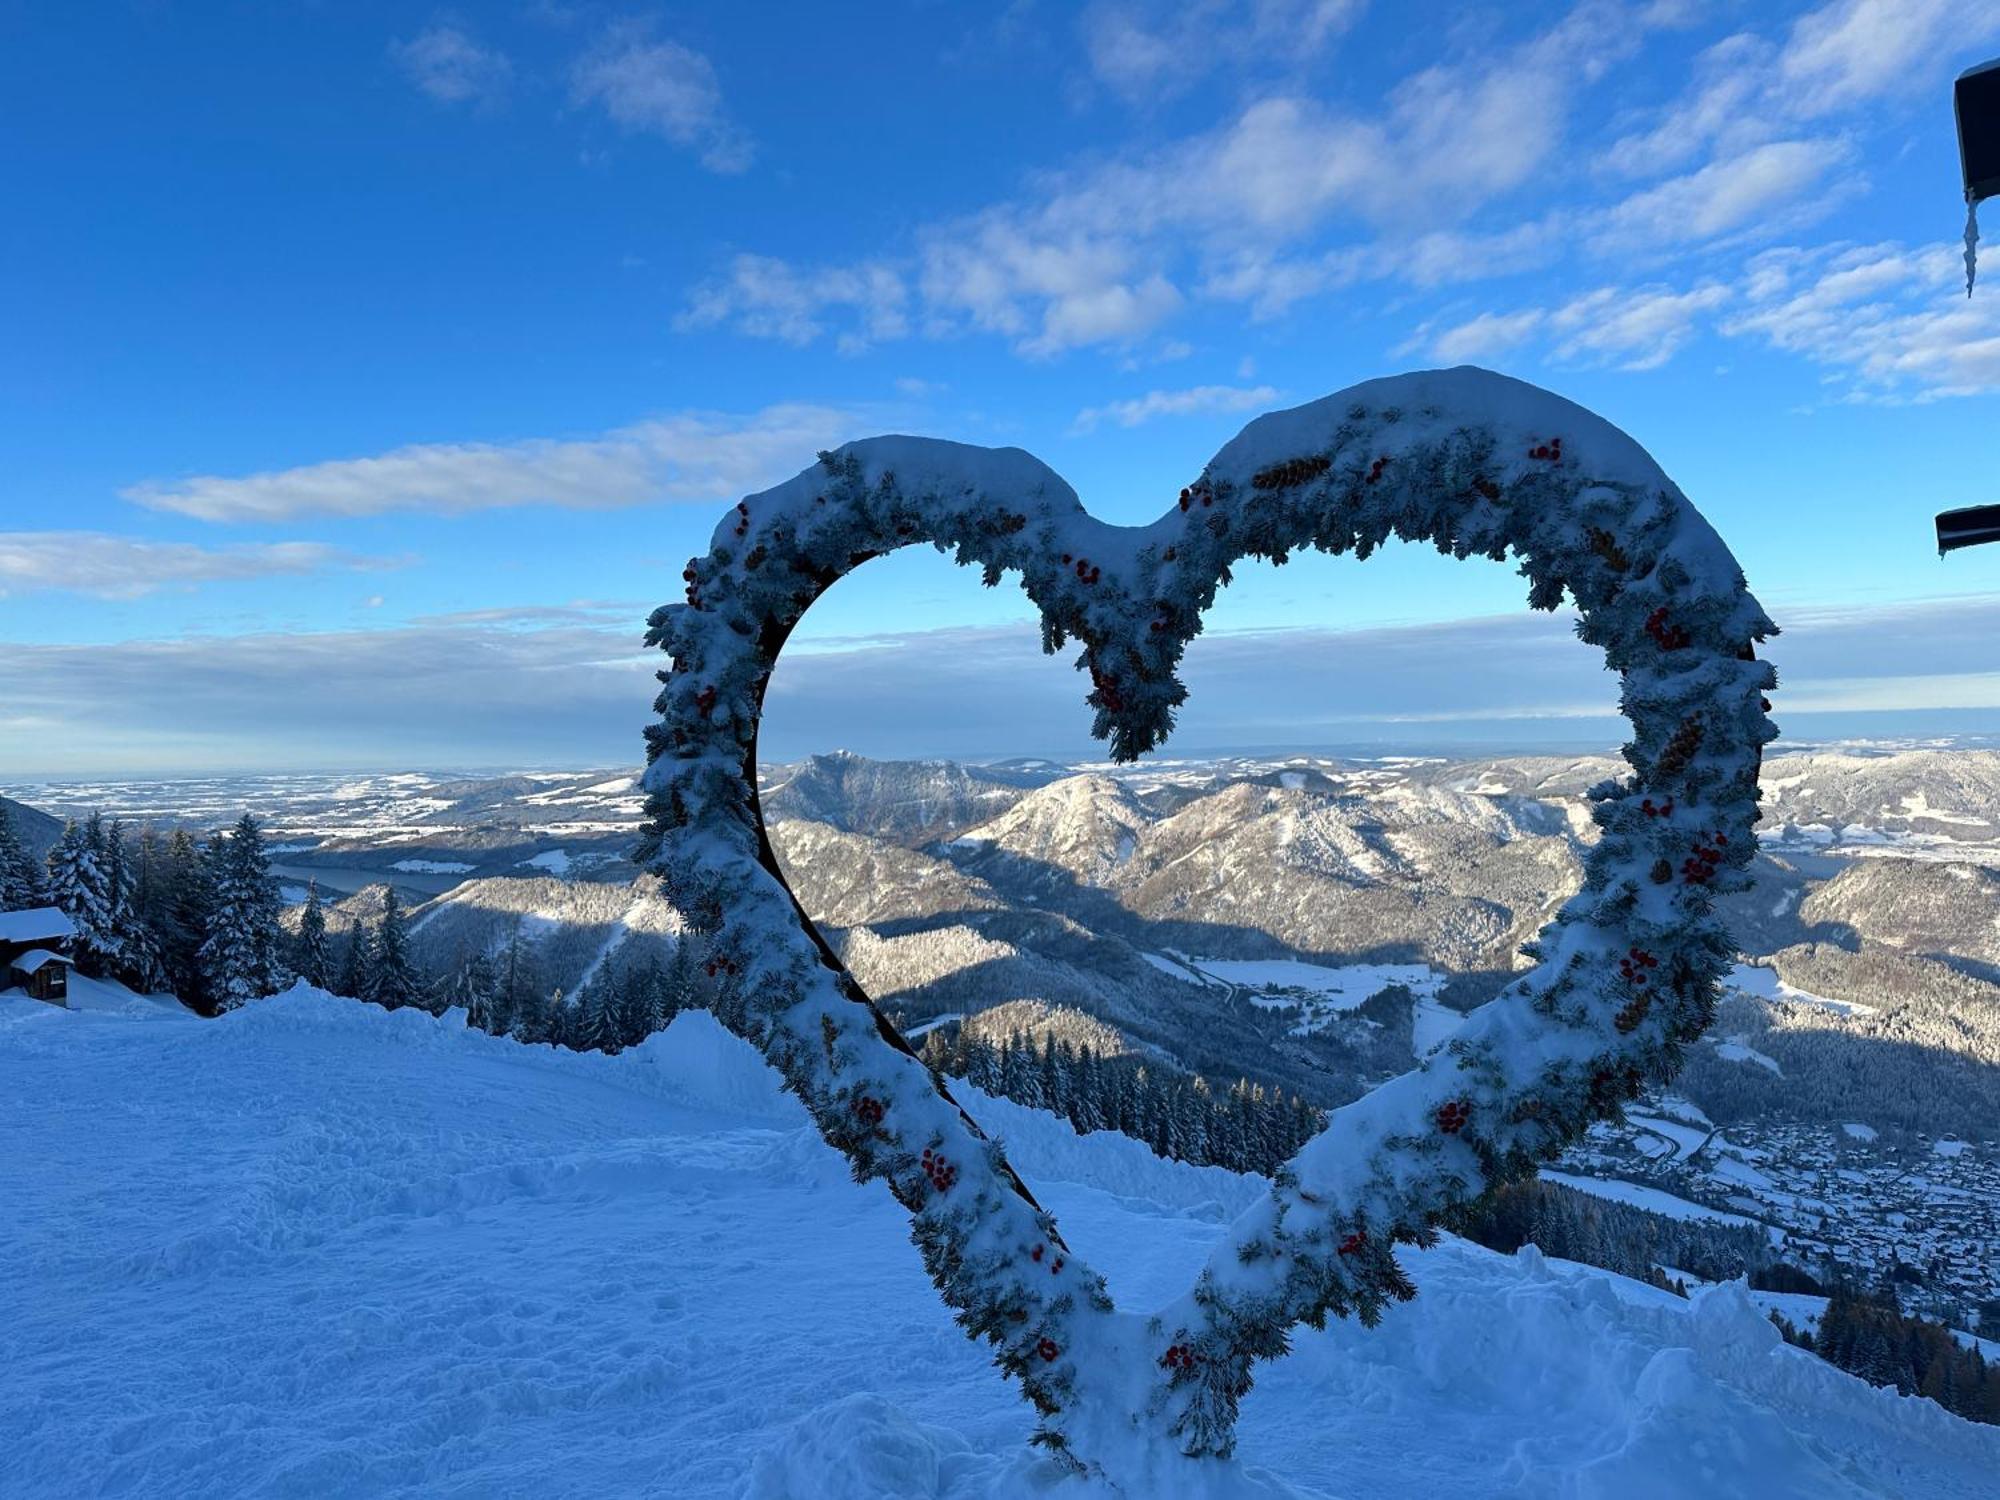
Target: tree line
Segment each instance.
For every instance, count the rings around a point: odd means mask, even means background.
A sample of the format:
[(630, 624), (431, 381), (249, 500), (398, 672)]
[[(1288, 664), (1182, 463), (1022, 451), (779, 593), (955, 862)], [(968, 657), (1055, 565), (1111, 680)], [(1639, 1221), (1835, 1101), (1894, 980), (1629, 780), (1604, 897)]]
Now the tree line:
[(1323, 1126), (1322, 1112), (1296, 1096), (1243, 1078), (1223, 1090), (1201, 1075), (1179, 1072), (1047, 1033), (1036, 1038), (1017, 1030), (998, 1043), (959, 1025), (946, 1024), (925, 1033), (919, 1055), (933, 1070), (963, 1078), (985, 1092), (1067, 1117), (1078, 1131), (1115, 1130), (1145, 1142), (1160, 1157), (1270, 1175)]
[[(496, 957), (477, 951), (467, 953), (412, 1000), (399, 1003), (378, 989), (357, 997), (394, 1008), (397, 1003), (419, 1004), (437, 1014), (455, 1006), (465, 1012), (468, 1025), (524, 1043), (563, 1046), (572, 1050), (617, 1053), (664, 1029), (680, 1011), (701, 1006), (697, 963), (691, 939), (676, 941), (664, 963), (651, 951), (639, 962), (604, 965), (588, 978), (573, 998), (542, 982), (533, 946), (525, 941), (518, 921)], [(368, 990), (365, 974), (358, 988)]]
[(1446, 1227), (1501, 1253), (1511, 1254), (1531, 1242), (1546, 1255), (1592, 1265), (1673, 1289), (1655, 1268), (1663, 1265), (1705, 1281), (1722, 1281), (1763, 1271), (1774, 1259), (1763, 1228), (1703, 1219), (1674, 1219), (1628, 1204), (1579, 1191), (1561, 1183), (1534, 1178), (1502, 1184), (1465, 1208)]
[(1745, 1277), (1752, 1289), (1829, 1297), (1816, 1330), (1801, 1329), (1778, 1311), (1770, 1315), (1786, 1340), (1875, 1385), (1929, 1398), (1975, 1422), (2000, 1423), (2000, 1366), (1990, 1366), (1976, 1349), (1964, 1348), (1944, 1325), (1903, 1313), (1892, 1283), (1870, 1293), (1839, 1282), (1829, 1288), (1808, 1272), (1776, 1258), (1761, 1227), (1674, 1219), (1537, 1178), (1502, 1185), (1462, 1211), (1448, 1228), (1504, 1254), (1531, 1242), (1547, 1255), (1601, 1267), (1686, 1296), (1687, 1288), (1675, 1271), (1707, 1282)]
[(0, 911), (55, 905), (76, 927), (73, 955), (80, 973), (117, 981), (140, 993), (170, 992), (198, 1013), (220, 1014), (303, 981), (332, 993), (396, 1009), (411, 1005), (438, 1014), (461, 1007), (470, 1026), (525, 1042), (611, 1052), (635, 1045), (696, 1001), (697, 971), (689, 943), (677, 943), (666, 964), (650, 953), (643, 962), (603, 966), (573, 998), (548, 985), (518, 923), (499, 954), (465, 953), (442, 971), (422, 964), (412, 947), (407, 913), (391, 886), (375, 921), (355, 920), (336, 944), (317, 884), (310, 884), (294, 930), (287, 932), (261, 824), (247, 812), (230, 828), (200, 839), (184, 828), (163, 836), (149, 824), (132, 833), (123, 821), (95, 815), (68, 823), (42, 863), (35, 861), (0, 808)]
[(1815, 1329), (1799, 1329), (1778, 1313), (1773, 1315), (1785, 1339), (1878, 1386), (1892, 1386), (1905, 1395), (1921, 1395), (1970, 1420), (2000, 1425), (2000, 1366), (1988, 1364), (1979, 1349), (1963, 1347), (1943, 1325), (1903, 1314), (1891, 1290), (1873, 1294), (1837, 1287)]
[(76, 933), (71, 957), (85, 976), (114, 979), (141, 993), (169, 991), (205, 1014), (227, 1010), (289, 984), (277, 889), (270, 880), (261, 826), (246, 813), (235, 826), (199, 841), (185, 828), (164, 837), (148, 824), (134, 835), (122, 821), (96, 815), (70, 821), (38, 866), (5, 816), (0, 816), (0, 910), (55, 906), (69, 917)]

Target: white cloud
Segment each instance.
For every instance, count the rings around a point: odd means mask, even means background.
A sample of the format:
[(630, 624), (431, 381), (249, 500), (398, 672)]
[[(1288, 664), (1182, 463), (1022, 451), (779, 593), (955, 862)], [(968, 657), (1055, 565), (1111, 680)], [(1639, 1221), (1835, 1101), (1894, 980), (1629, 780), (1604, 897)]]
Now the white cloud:
[(1113, 230), (1018, 218), (1011, 211), (995, 210), (968, 221), (926, 234), (918, 279), (930, 331), (946, 335), (965, 325), (1011, 338), (1022, 353), (1041, 357), (1091, 343), (1130, 344), (1149, 332), (1181, 306), (1181, 293), (1152, 262), (1152, 252)]
[(194, 544), (154, 541), (128, 536), (82, 531), (0, 532), (0, 598), (42, 592), (75, 592), (108, 599), (134, 599), (163, 589), (188, 588), (208, 582), (308, 574), (337, 568), (368, 569), (401, 566), (401, 560), (361, 556), (317, 542), (285, 542), (210, 549)]
[(389, 50), (392, 58), (416, 87), (441, 103), (489, 102), (504, 94), (512, 78), (512, 64), (503, 52), (481, 46), (465, 31), (453, 25), (436, 24), (407, 40), (393, 42)]
[(1698, 59), (1691, 85), (1646, 128), (1629, 133), (1610, 147), (1605, 164), (1618, 173), (1648, 174), (1682, 165), (1710, 148), (1727, 158), (1796, 131), (1802, 123), (1899, 99), (1914, 99), (1943, 86), (1969, 49), (2000, 36), (2000, 11), (1987, 0), (1834, 0), (1799, 17), (1782, 44), (1748, 33), (1733, 34), (1711, 47)]
[(603, 611), (553, 611), (549, 619), (423, 622), (402, 628), (121, 641), (113, 644), (16, 644), (0, 658), (0, 702), (44, 727), (31, 732), (0, 721), (0, 766), (48, 769), (52, 755), (69, 772), (348, 765), (473, 765), (509, 762), (637, 763), (660, 656), (641, 647), (642, 608), (611, 615)]
[(1558, 307), (1488, 312), (1438, 332), (1426, 324), (1398, 353), (1423, 347), (1440, 360), (1475, 359), (1508, 351), (1536, 336), (1547, 337), (1554, 357), (1642, 370), (1662, 366), (1703, 329), (1758, 341), (1826, 368), (1834, 399), (1886, 403), (2000, 394), (2000, 299), (1964, 297), (1962, 264), (1956, 243), (1917, 247), (1891, 243), (1871, 246), (1779, 247), (1753, 256), (1733, 282), (1705, 281), (1683, 290), (1662, 284), (1597, 288)]
[(2000, 305), (1992, 297), (1965, 299), (1957, 246), (1912, 247), (1890, 244), (1811, 251), (1789, 248), (1768, 252), (1752, 262), (1744, 278), (1746, 308), (1723, 326), (1726, 333), (1760, 338), (1771, 346), (1830, 368), (1852, 400), (1893, 401), (2000, 393)]
[[(1355, 630), (1296, 629), (1206, 633), (1191, 645), (1183, 672), (1190, 694), (1166, 753), (1339, 744), (1394, 736), (1407, 745), (1485, 740), (1512, 745), (1552, 738), (1612, 745), (1625, 732), (1616, 714), (1617, 685), (1598, 653), (1576, 642), (1570, 615), (1527, 613)], [(813, 652), (809, 661), (780, 662), (772, 685), (763, 741), (773, 759), (844, 745), (874, 755), (1082, 754), (1091, 748), (1075, 682), (1040, 656), (1035, 628), (950, 629), (889, 636)], [(1992, 671), (1990, 642), (2000, 631), (2000, 598), (1984, 597), (1874, 607), (1796, 608), (1782, 614), (1785, 634), (1768, 647), (1783, 676), (1776, 717), (1793, 732), (1861, 733), (1882, 725), (1855, 715), (1902, 713), (1911, 733), (1947, 723), (1940, 711), (2000, 705), (2000, 675)], [(941, 712), (938, 683), (977, 684)]]
[(1628, 370), (1648, 370), (1666, 363), (1694, 333), (1702, 316), (1716, 310), (1731, 298), (1729, 288), (1710, 283), (1682, 293), (1658, 286), (1635, 288), (1603, 288), (1581, 296), (1549, 314), (1549, 328), (1560, 337), (1555, 352), (1562, 358), (1605, 360)]
[(1527, 340), (1541, 325), (1546, 315), (1541, 309), (1531, 308), (1507, 314), (1483, 313), (1472, 319), (1444, 330), (1428, 338), (1428, 347), (1434, 357), (1447, 364), (1456, 364), (1508, 352)]
[[(70, 774), (316, 765), (634, 764), (662, 658), (638, 645), (642, 603), (501, 609), (420, 621), (401, 628), (10, 647), (0, 658), (0, 772), (49, 771), (53, 743)], [(1568, 616), (1522, 614), (1363, 630), (1211, 631), (1192, 644), (1184, 669), (1191, 696), (1167, 752), (1379, 742), (1520, 744), (1550, 738), (1608, 746), (1623, 733), (1600, 655), (1575, 641)], [(1076, 673), (1042, 653), (1038, 628), (1026, 621), (1014, 627), (939, 630), (818, 644), (781, 658), (769, 695), (762, 745), (771, 760), (842, 746), (881, 756), (1097, 753)], [(1857, 714), (1899, 713), (1906, 733), (1937, 732), (1940, 710), (2000, 704), (1990, 644), (2000, 632), (2000, 598), (1975, 597), (1868, 608), (1788, 609), (1770, 653), (1785, 677), (1776, 716), (1791, 733), (1854, 734), (1884, 727)]]
[(1254, 322), (1281, 317), (1300, 301), (1370, 281), (1395, 281), (1422, 289), (1483, 280), (1546, 266), (1563, 254), (1575, 215), (1559, 209), (1506, 229), (1488, 232), (1440, 228), (1411, 236), (1385, 234), (1370, 242), (1304, 256), (1258, 250), (1237, 253), (1210, 269), (1198, 289), (1206, 298), (1246, 304)]
[(846, 349), (854, 353), (870, 344), (907, 336), (909, 292), (903, 273), (882, 262), (801, 271), (774, 257), (738, 254), (725, 277), (699, 285), (675, 324), (684, 330), (732, 323), (739, 332), (803, 347), (827, 332), (826, 314), (840, 309), (851, 312), (858, 327), (842, 335)]
[(1738, 32), (1707, 48), (1696, 61), (1693, 84), (1648, 129), (1632, 132), (1615, 141), (1606, 154), (1605, 165), (1614, 172), (1630, 175), (1653, 175), (1694, 161), (1704, 150), (1719, 143), (1727, 151), (1761, 143), (1772, 130), (1760, 105), (1775, 61), (1776, 49), (1760, 37)]
[[(1032, 357), (1089, 345), (1131, 345), (1177, 313), (1191, 285), (1210, 298), (1248, 302), (1257, 316), (1274, 316), (1302, 298), (1362, 277), (1399, 277), (1430, 285), (1542, 262), (1558, 247), (1561, 220), (1549, 216), (1499, 234), (1465, 234), (1458, 227), (1492, 202), (1533, 184), (1559, 157), (1576, 91), (1636, 49), (1659, 13), (1610, 0), (1588, 1), (1518, 46), (1479, 50), (1403, 77), (1373, 112), (1338, 109), (1298, 91), (1251, 99), (1214, 127), (1120, 157), (1043, 175), (1023, 197), (919, 230), (911, 277), (918, 305), (911, 328), (940, 337), (969, 329), (998, 334)], [(830, 309), (864, 320), (868, 307), (832, 295), (808, 296), (805, 316), (773, 317), (760, 300), (730, 290), (734, 278), (698, 292), (686, 315), (758, 336), (795, 339), (825, 327)], [(832, 271), (781, 267), (784, 287), (838, 286), (864, 267), (903, 269), (910, 261), (877, 259)], [(1310, 243), (1338, 229), (1366, 237), (1331, 249)]]
[(1814, 115), (1852, 107), (1895, 94), (1914, 94), (1957, 71), (1951, 59), (1963, 56), (1963, 49), (2000, 35), (2000, 12), (1987, 0), (1839, 0), (1803, 16), (1794, 26), (1778, 64), (1778, 73), (1800, 115)]
[[(1829, 204), (1832, 196), (1821, 188), (1829, 174), (1847, 165), (1848, 151), (1840, 142), (1828, 140), (1793, 140), (1766, 143), (1633, 195), (1607, 212), (1593, 234), (1600, 250), (1639, 250), (1710, 239), (1745, 230), (1767, 233), (1793, 227)], [(1818, 203), (1802, 201), (1819, 192)]]
[(1129, 429), (1161, 417), (1248, 411), (1269, 407), (1282, 394), (1273, 386), (1242, 387), (1211, 385), (1179, 390), (1155, 390), (1138, 397), (1080, 410), (1071, 430), (1085, 434), (1106, 423)]
[(588, 439), (411, 445), (374, 457), (330, 461), (236, 477), (207, 475), (138, 484), (123, 491), (123, 497), (146, 507), (218, 522), (271, 522), (306, 515), (362, 516), (406, 509), (445, 514), (534, 503), (590, 510), (675, 501), (710, 502), (763, 488), (807, 465), (816, 452), (855, 436), (855, 414), (818, 405), (776, 405), (747, 417), (692, 412), (660, 417)]
[(717, 72), (707, 56), (670, 40), (656, 40), (644, 25), (627, 24), (614, 27), (574, 65), (571, 76), (572, 98), (579, 104), (595, 104), (626, 131), (655, 134), (679, 146), (697, 150), (703, 166), (721, 174), (747, 171), (755, 153), (749, 137), (726, 113)]
[(1597, 288), (1553, 309), (1529, 307), (1503, 313), (1489, 312), (1437, 331), (1425, 326), (1397, 352), (1425, 349), (1440, 361), (1455, 363), (1507, 353), (1539, 335), (1547, 335), (1557, 359), (1612, 364), (1627, 370), (1650, 370), (1667, 362), (1696, 332), (1705, 318), (1731, 300), (1730, 288), (1710, 282), (1682, 293), (1664, 285)]
[(1095, 78), (1133, 103), (1159, 102), (1180, 96), (1218, 68), (1290, 69), (1315, 58), (1359, 18), (1365, 0), (1146, 0), (1097, 0), (1084, 11), (1081, 26), (1086, 56)]

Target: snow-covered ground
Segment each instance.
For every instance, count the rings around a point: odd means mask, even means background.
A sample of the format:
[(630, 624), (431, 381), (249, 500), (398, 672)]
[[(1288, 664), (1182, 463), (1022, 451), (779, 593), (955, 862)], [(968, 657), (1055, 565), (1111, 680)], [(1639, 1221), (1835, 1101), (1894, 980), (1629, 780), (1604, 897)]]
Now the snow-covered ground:
[(1750, 1046), (1739, 1037), (1731, 1036), (1714, 1043), (1717, 1053), (1725, 1059), (1757, 1065), (1778, 1076), (1783, 1076), (1782, 1067), (1769, 1055)]
[[(1028, 1411), (947, 1317), (881, 1187), (857, 1187), (753, 1053), (698, 1014), (618, 1059), (524, 1048), (412, 1010), (391, 1014), (303, 990), (208, 1023), (145, 1000), (71, 1012), (0, 996), (0, 1275), (0, 1495), (741, 1495), (757, 1500), (1104, 1496), (1027, 1456)], [(1518, 1497), (1991, 1498), (2000, 1434), (1859, 1382), (1781, 1343), (1740, 1287), (1713, 1288), (1691, 1303), (1600, 1272), (1448, 1242), (1407, 1261), (1423, 1293), (1370, 1332), (1347, 1322), (1301, 1336), (1245, 1403), (1242, 1460), (1284, 1479), (1209, 1474), (1217, 1494)], [(1118, 1136), (1079, 1137), (1052, 1116), (976, 1099), (1075, 1244), (1133, 1304), (1164, 1302), (1260, 1182), (1169, 1162)]]
[(1414, 1050), (1421, 1056), (1446, 1040), (1465, 1018), (1436, 999), (1449, 976), (1424, 964), (1365, 963), (1328, 965), (1293, 959), (1236, 960), (1186, 956), (1172, 951), (1166, 954), (1143, 953), (1148, 962), (1182, 980), (1229, 987), (1264, 1009), (1298, 1010), (1301, 1016), (1291, 1029), (1296, 1036), (1323, 1029), (1334, 1015), (1357, 1009), (1385, 989), (1399, 985), (1413, 994)]
[(1548, 1170), (1541, 1173), (1544, 1178), (1597, 1197), (1625, 1203), (1669, 1218), (1681, 1220), (1704, 1220), (1744, 1227), (1755, 1225), (1755, 1220), (1702, 1205), (1650, 1186), (1619, 1180)]
[(1875, 1013), (1875, 1007), (1858, 1002), (1833, 999), (1799, 989), (1786, 983), (1769, 967), (1739, 962), (1733, 966), (1726, 984), (1746, 994), (1772, 1002), (1787, 1001), (1821, 1007), (1843, 1015), (1863, 1015)]

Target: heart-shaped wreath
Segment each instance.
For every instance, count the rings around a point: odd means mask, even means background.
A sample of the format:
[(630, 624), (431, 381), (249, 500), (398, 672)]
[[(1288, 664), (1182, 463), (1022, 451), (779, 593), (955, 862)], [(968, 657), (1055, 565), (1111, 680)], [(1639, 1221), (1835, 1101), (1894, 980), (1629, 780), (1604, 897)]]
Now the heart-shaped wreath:
[[(1250, 423), (1156, 523), (1131, 529), (1095, 521), (1060, 477), (1026, 452), (896, 436), (855, 442), (737, 507), (686, 571), (687, 601), (655, 612), (649, 639), (672, 656), (649, 739), (647, 859), (678, 906), (705, 931), (718, 1018), (762, 1050), (862, 1180), (880, 1177), (911, 1214), (914, 1240), (939, 1291), (1043, 1415), (1039, 1439), (1081, 1462), (1157, 1439), (1191, 1455), (1226, 1455), (1254, 1363), (1283, 1353), (1291, 1327), (1353, 1312), (1366, 1321), (1414, 1290), (1392, 1254), (1396, 1242), (1428, 1243), (1441, 1215), (1550, 1158), (1651, 1081), (1666, 1080), (1708, 1021), (1733, 948), (1711, 904), (1745, 880), (1774, 675), (1753, 646), (1774, 631), (1721, 540), (1635, 441), (1583, 408), (1519, 381), (1470, 368), (1386, 378)], [(1097, 736), (1128, 761), (1161, 743), (1185, 694), (1175, 668), (1234, 561), (1310, 548), (1365, 557), (1392, 535), (1457, 556), (1516, 557), (1537, 609), (1573, 599), (1580, 633), (1621, 675), (1631, 774), (1592, 789), (1598, 836), (1582, 885), (1527, 951), (1538, 963), (1465, 1020), (1445, 1049), (1334, 1114), (1227, 1233), (1188, 1292), (1154, 1314), (1120, 1312), (1005, 1160), (852, 979), (791, 893), (765, 836), (756, 790), (756, 737), (764, 690), (787, 634), (826, 587), (869, 558), (925, 542), (980, 567), (989, 586), (1014, 571), (1041, 612), (1046, 650), (1080, 641)]]

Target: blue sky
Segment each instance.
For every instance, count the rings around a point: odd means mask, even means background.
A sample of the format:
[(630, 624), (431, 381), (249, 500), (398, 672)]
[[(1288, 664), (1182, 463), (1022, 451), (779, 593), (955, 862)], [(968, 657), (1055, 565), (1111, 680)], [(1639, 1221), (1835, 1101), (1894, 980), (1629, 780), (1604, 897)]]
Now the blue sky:
[[(1791, 729), (1813, 735), (2000, 730), (1999, 551), (1935, 559), (1930, 514), (2000, 497), (2000, 289), (1964, 298), (1949, 79), (2000, 48), (1997, 0), (1391, 6), (1366, 0), (877, 6), (327, 5), (107, 3), (68, 7), (0, 3), (0, 139), (10, 204), (0, 255), (0, 771), (16, 775), (330, 766), (618, 763), (633, 758), (650, 688), (638, 625), (734, 498), (801, 469), (819, 446), (886, 429), (1029, 447), (1112, 520), (1150, 519), (1248, 417), (1396, 369), (1473, 361), (1550, 385), (1633, 431), (1718, 525), (1781, 624)], [(1501, 567), (1394, 553), (1246, 577), (1216, 614), (1214, 689), (1182, 731), (1186, 747), (1377, 740), (1605, 741), (1610, 690), (1588, 655), (1522, 615), (1519, 582)], [(1072, 754), (1083, 747), (1073, 674), (1035, 662), (1022, 601), (918, 555), (872, 565), (824, 601), (773, 693), (773, 748)]]

